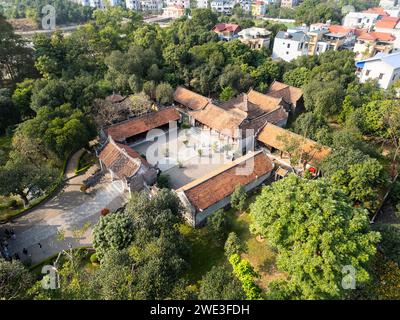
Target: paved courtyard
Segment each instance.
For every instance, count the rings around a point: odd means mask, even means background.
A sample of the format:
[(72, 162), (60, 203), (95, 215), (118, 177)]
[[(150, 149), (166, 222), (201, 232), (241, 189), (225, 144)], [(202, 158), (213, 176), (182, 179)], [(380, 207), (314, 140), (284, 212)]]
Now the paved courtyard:
[(219, 137), (218, 133), (211, 133), (207, 130), (192, 127), (191, 129), (180, 130), (177, 134), (171, 133), (160, 136), (154, 141), (149, 141), (131, 145), (136, 151), (145, 156), (148, 162), (153, 165), (157, 165), (161, 171), (169, 176), (170, 183), (172, 188), (176, 189), (232, 161), (234, 151), (229, 143)]
[[(28, 261), (34, 264), (44, 260), (44, 259), (70, 247), (90, 246), (92, 242), (92, 230), (94, 225), (98, 220), (100, 216), (100, 210), (104, 208), (115, 210), (123, 205), (127, 200), (126, 194), (124, 194), (118, 181), (113, 182), (107, 177), (86, 194), (79, 190), (83, 180), (85, 179), (96, 170), (97, 166), (96, 164), (84, 175), (74, 177), (68, 170), (66, 176), (70, 178), (63, 190), (50, 200), (37, 207), (32, 211), (4, 225), (0, 225), (0, 230), (4, 230), (4, 228), (13, 229), (16, 235), (16, 240), (8, 240), (8, 249), (11, 254), (19, 253), (21, 260)], [(23, 248), (28, 249), (28, 256), (22, 253)]]

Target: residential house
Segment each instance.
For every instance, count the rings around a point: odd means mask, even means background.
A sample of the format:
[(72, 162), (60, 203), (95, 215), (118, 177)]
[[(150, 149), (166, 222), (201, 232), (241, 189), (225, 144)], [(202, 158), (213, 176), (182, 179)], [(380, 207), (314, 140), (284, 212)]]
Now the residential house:
[(125, 4), (127, 9), (133, 10), (135, 11), (139, 11), (140, 9), (140, 0), (126, 0)]
[(164, 8), (163, 9), (163, 16), (170, 17), (168, 18), (176, 19), (181, 17), (184, 16), (185, 12), (185, 8), (181, 5), (171, 5)]
[(292, 8), (298, 5), (299, 4), (299, 0), (281, 0), (281, 7), (288, 8)]
[(384, 18), (376, 23), (375, 27), (375, 31), (378, 32), (388, 33), (394, 36), (395, 38), (393, 45), (394, 50), (396, 51), (400, 50), (400, 18), (396, 17), (384, 17)]
[(90, 7), (94, 8), (103, 9), (104, 7), (103, 1), (101, 0), (89, 0)]
[(267, 3), (263, 1), (256, 1), (252, 3), (251, 7), (251, 11), (252, 15), (256, 17), (263, 16), (266, 14), (267, 8)]
[[(257, 136), (257, 140), (266, 151), (272, 153), (278, 150), (280, 159), (287, 159), (289, 165), (295, 167), (296, 171), (301, 171), (310, 167), (314, 168), (313, 172), (318, 172), (318, 169), (321, 163), (331, 152), (331, 148), (322, 145), (310, 139), (308, 139), (290, 131), (282, 128), (271, 123), (267, 123)], [(297, 155), (298, 163), (291, 163), (290, 155), (289, 153)]]
[(289, 32), (279, 31), (275, 38), (274, 43), (272, 55), (272, 59), (281, 59), (289, 62), (301, 56), (304, 56), (308, 54), (308, 46), (309, 36), (302, 32)]
[(365, 32), (358, 36), (353, 50), (356, 54), (356, 60), (366, 59), (374, 56), (378, 53), (391, 53), (393, 50), (393, 45), (395, 37), (389, 33), (375, 32)]
[(392, 53), (391, 54), (379, 53), (373, 57), (368, 59), (356, 62), (356, 66), (358, 69), (358, 75), (361, 83), (365, 82), (369, 79), (377, 79), (380, 87), (384, 89), (388, 89), (394, 82), (400, 78), (400, 52)]
[(197, 8), (208, 8), (210, 7), (209, 0), (197, 0), (196, 7)]
[(180, 188), (175, 191), (180, 199), (185, 209), (184, 216), (188, 223), (194, 227), (200, 226), (205, 220), (209, 216), (216, 211), (230, 204), (230, 198), (237, 185), (242, 185), (247, 192), (264, 183), (271, 175), (274, 165), (262, 150), (254, 152), (251, 152), (212, 172)]
[(173, 6), (181, 6), (186, 9), (190, 8), (190, 0), (166, 0), (165, 3), (166, 7)]
[(139, 191), (155, 183), (157, 178), (157, 170), (149, 165), (150, 164), (134, 150), (127, 145), (115, 142), (110, 135), (106, 142), (98, 153), (99, 160), (102, 171), (107, 171), (110, 173), (113, 180), (119, 180), (123, 182), (124, 188), (130, 192), (135, 191)]
[(400, 1), (398, 0), (380, 0), (379, 5), (381, 7), (385, 9), (389, 9), (393, 8), (398, 7), (400, 6)]
[(113, 140), (119, 143), (130, 144), (138, 143), (146, 140), (147, 133), (151, 130), (157, 128), (162, 130), (166, 130), (169, 128), (170, 122), (175, 122), (180, 120), (180, 113), (174, 108), (167, 108), (154, 112), (152, 112), (124, 121), (109, 126), (102, 129), (100, 135), (102, 139), (111, 136)]
[(251, 13), (252, 7), (252, 0), (234, 0), (234, 5), (239, 4), (245, 13)]
[(375, 24), (381, 16), (381, 15), (376, 13), (358, 12), (350, 12), (344, 17), (343, 21), (343, 25), (344, 27), (353, 28), (362, 28), (371, 29)]
[(231, 15), (235, 4), (233, 1), (227, 0), (214, 0), (213, 2), (212, 0), (210, 5), (212, 10), (218, 13), (227, 15)]
[(294, 87), (277, 81), (274, 81), (269, 88), (266, 94), (268, 96), (284, 100), (284, 101), (290, 105), (290, 112), (295, 115), (301, 112), (304, 108), (303, 91), (299, 88)]
[(243, 30), (238, 33), (239, 35), (239, 40), (243, 43), (247, 45), (252, 49), (254, 49), (269, 48), (270, 44), (270, 38), (271, 32), (265, 29), (266, 28), (251, 27)]
[(229, 23), (219, 23), (211, 30), (214, 32), (218, 35), (221, 40), (229, 41), (231, 40), (239, 37), (239, 32), (241, 31), (241, 27), (237, 24)]
[(163, 0), (140, 0), (140, 6), (142, 11), (157, 12), (161, 12), (163, 7)]

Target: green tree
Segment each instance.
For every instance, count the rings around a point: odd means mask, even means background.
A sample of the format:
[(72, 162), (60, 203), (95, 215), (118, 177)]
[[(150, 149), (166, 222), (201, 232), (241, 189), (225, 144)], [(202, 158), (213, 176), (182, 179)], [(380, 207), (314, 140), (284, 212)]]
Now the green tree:
[(350, 264), (356, 271), (355, 281), (359, 286), (371, 280), (368, 271), (370, 258), (376, 253), (376, 246), (380, 238), (379, 233), (370, 231), (368, 216), (365, 210), (353, 207), (346, 196), (331, 183), (323, 179), (315, 180), (306, 180), (291, 174), (286, 178), (262, 189), (262, 193), (251, 206), (252, 232), (260, 234), (266, 237), (269, 244), (277, 250), (277, 265), (279, 269), (287, 274), (287, 279), (279, 283), (283, 286), (275, 286), (274, 290), (280, 290), (279, 297), (302, 299), (324, 299), (341, 298), (346, 294), (341, 285), (343, 276), (342, 267)]
[(283, 75), (283, 79), (286, 84), (296, 87), (301, 87), (309, 82), (310, 72), (310, 70), (304, 67), (298, 67), (296, 68), (288, 71)]
[(230, 232), (228, 235), (224, 248), (226, 257), (229, 257), (234, 254), (238, 254), (240, 255), (243, 251), (243, 247), (240, 241), (240, 240), (235, 232)]
[(1, 258), (0, 259), (0, 300), (19, 300), (27, 298), (27, 291), (33, 283), (33, 279), (32, 275), (24, 266), (20, 261), (12, 260), (14, 261), (9, 262)]
[(228, 86), (223, 88), (221, 94), (219, 95), (219, 99), (222, 101), (227, 101), (231, 99), (234, 95), (234, 89), (233, 91), (232, 87)]
[(155, 91), (155, 95), (157, 102), (158, 102), (162, 105), (164, 105), (171, 104), (173, 101), (173, 95), (174, 91), (170, 84), (166, 83), (162, 83), (158, 84)]
[(218, 244), (223, 245), (226, 239), (228, 233), (229, 221), (227, 215), (224, 211), (225, 210), (220, 209), (212, 214), (207, 218), (207, 225), (208, 229), (211, 233)]
[(223, 266), (213, 266), (210, 271), (206, 273), (203, 277), (201, 281), (198, 297), (201, 300), (243, 300), (245, 297), (240, 281), (235, 277), (232, 274), (224, 264)]
[(127, 215), (118, 213), (114, 213), (104, 216), (102, 216), (99, 221), (96, 225), (93, 231), (93, 245), (96, 250), (97, 255), (100, 261), (102, 261), (106, 253), (112, 250), (121, 250), (128, 247), (132, 243), (134, 236), (134, 226), (133, 221), (131, 217)]
[(245, 190), (244, 186), (239, 184), (239, 185), (236, 186), (231, 196), (231, 206), (238, 211), (242, 212), (245, 209), (247, 197), (247, 194)]
[(23, 120), (33, 117), (35, 113), (30, 107), (31, 100), (34, 83), (34, 79), (26, 79), (22, 82), (17, 84), (15, 90), (12, 95), (12, 100), (14, 104), (18, 109), (21, 116)]

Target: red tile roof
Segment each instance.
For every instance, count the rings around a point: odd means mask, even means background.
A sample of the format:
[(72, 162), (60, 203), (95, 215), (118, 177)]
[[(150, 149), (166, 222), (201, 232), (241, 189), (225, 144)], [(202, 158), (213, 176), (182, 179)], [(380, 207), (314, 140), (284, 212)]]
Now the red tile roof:
[(246, 185), (272, 171), (273, 165), (270, 159), (265, 155), (263, 151), (256, 151), (258, 152), (250, 153), (237, 159), (227, 165), (212, 172), (205, 176), (193, 181), (177, 190), (176, 192), (183, 192), (189, 201), (195, 208), (197, 212), (205, 209), (225, 198), (231, 195), (237, 185)]
[(203, 109), (210, 101), (210, 100), (203, 96), (192, 91), (181, 86), (178, 86), (175, 91), (174, 94), (174, 101), (175, 101), (184, 106), (190, 109), (195, 110)]
[(395, 37), (389, 33), (379, 32), (368, 32), (364, 33), (359, 36), (358, 35), (358, 39), (364, 40), (381, 41), (391, 41), (395, 40)]
[(100, 161), (120, 179), (129, 178), (135, 175), (139, 170), (141, 166), (149, 167), (147, 161), (142, 158), (138, 153), (129, 147), (125, 145), (117, 143), (110, 139), (100, 153), (99, 156)]
[(111, 126), (106, 129), (107, 134), (111, 136), (114, 140), (119, 141), (125, 141), (126, 139), (134, 136), (140, 134), (169, 123), (169, 121), (176, 121), (180, 119), (180, 115), (178, 111), (174, 108), (168, 108), (158, 111), (154, 112), (125, 121)]
[(303, 91), (299, 88), (294, 87), (280, 82), (278, 81), (274, 81), (269, 88), (267, 94), (269, 96), (277, 98), (282, 98), (288, 103), (295, 105), (300, 100), (303, 95)]
[(366, 13), (371, 13), (378, 14), (382, 16), (389, 16), (389, 15), (385, 10), (384, 8), (378, 7), (372, 7), (374, 8), (370, 8), (361, 12)]
[(329, 32), (334, 33), (347, 33), (354, 32), (355, 29), (353, 28), (348, 28), (341, 25), (330, 25), (328, 28)]
[(392, 29), (394, 29), (399, 22), (400, 22), (400, 18), (396, 17), (384, 17), (376, 23), (375, 28)]
[(266, 123), (268, 124), (262, 129), (257, 138), (261, 142), (276, 149), (283, 151), (285, 150), (285, 142), (288, 142), (292, 139), (296, 139), (295, 141), (297, 142), (304, 152), (308, 153), (314, 157), (310, 160), (315, 165), (319, 165), (323, 159), (331, 153), (331, 148), (323, 146), (314, 141), (310, 139), (307, 139), (297, 134), (285, 129), (281, 128), (270, 123)]
[(235, 33), (240, 31), (241, 28), (240, 27), (238, 24), (226, 23), (218, 23), (217, 26), (216, 24), (212, 30), (212, 31), (217, 32), (231, 32)]

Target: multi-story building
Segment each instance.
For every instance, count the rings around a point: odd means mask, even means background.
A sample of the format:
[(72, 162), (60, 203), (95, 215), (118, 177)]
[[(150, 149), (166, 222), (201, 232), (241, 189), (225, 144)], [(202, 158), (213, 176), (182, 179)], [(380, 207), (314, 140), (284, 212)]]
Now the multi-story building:
[(161, 12), (163, 7), (163, 1), (161, 0), (140, 0), (140, 7), (142, 11)]
[(104, 7), (103, 1), (101, 0), (89, 0), (89, 3), (90, 7), (94, 8), (103, 9)]
[(185, 13), (185, 9), (183, 6), (179, 5), (171, 5), (164, 8), (163, 9), (163, 16), (170, 17), (168, 18), (176, 19), (182, 17)]
[(281, 0), (281, 7), (290, 8), (292, 8), (298, 5), (299, 1), (297, 0)]
[(189, 8), (190, 8), (190, 0), (166, 0), (165, 3), (166, 7), (173, 6), (181, 6), (186, 9)]
[(356, 54), (356, 60), (366, 59), (374, 56), (378, 53), (391, 53), (393, 50), (393, 43), (396, 38), (389, 33), (375, 32), (365, 32), (358, 36), (353, 50)]
[(387, 9), (389, 9), (400, 6), (400, 1), (398, 0), (381, 0), (379, 4), (380, 7)]
[(213, 0), (215, 1), (211, 1), (211, 9), (216, 12), (227, 15), (231, 15), (235, 4), (233, 1), (221, 0)]
[(140, 9), (140, 1), (138, 0), (126, 0), (125, 5), (126, 3), (126, 8), (132, 10), (139, 11)]
[(239, 37), (239, 32), (241, 31), (241, 27), (239, 25), (230, 23), (219, 23), (211, 30), (214, 32), (218, 35), (221, 40), (229, 41), (233, 39), (235, 39)]
[(373, 57), (365, 60), (361, 60), (355, 63), (358, 70), (359, 81), (363, 83), (370, 79), (376, 79), (380, 87), (384, 89), (388, 89), (394, 82), (400, 79), (400, 52), (392, 53), (391, 54), (379, 53)]
[(272, 57), (274, 59), (282, 59), (288, 62), (293, 60), (301, 56), (308, 55), (308, 43), (310, 39), (308, 35), (302, 31), (292, 32), (284, 31), (280, 31), (276, 36), (274, 42)]
[(343, 21), (343, 25), (344, 27), (353, 28), (361, 28), (370, 29), (374, 26), (377, 21), (381, 16), (381, 15), (377, 13), (357, 12), (350, 12), (344, 17)]
[(252, 49), (254, 49), (269, 48), (270, 42), (270, 38), (271, 32), (263, 28), (251, 27), (253, 28), (248, 28), (243, 30), (238, 33), (239, 34), (239, 38), (241, 42), (247, 45)]
[(209, 8), (210, 6), (209, 0), (197, 0), (196, 7), (197, 8)]
[(267, 3), (263, 1), (256, 1), (252, 3), (251, 11), (253, 16), (262, 16), (266, 14), (267, 8)]

